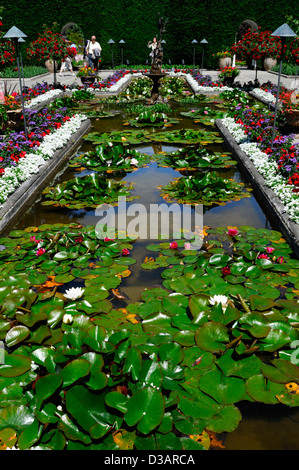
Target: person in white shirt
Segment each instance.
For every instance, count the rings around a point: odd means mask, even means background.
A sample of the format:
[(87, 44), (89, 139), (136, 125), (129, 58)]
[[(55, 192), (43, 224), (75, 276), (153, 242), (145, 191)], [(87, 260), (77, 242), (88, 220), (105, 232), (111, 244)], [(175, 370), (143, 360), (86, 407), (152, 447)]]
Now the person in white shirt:
[(154, 52), (156, 50), (157, 46), (157, 39), (158, 38), (154, 37), (152, 43), (150, 40), (148, 43), (148, 47), (152, 49), (151, 50), (150, 54), (149, 54), (152, 60), (152, 62), (153, 64)]
[(96, 36), (92, 36), (90, 41), (88, 41), (86, 48), (86, 54), (88, 59), (89, 67), (93, 68), (97, 70), (98, 70), (98, 65), (100, 56), (102, 49), (100, 45), (96, 40)]

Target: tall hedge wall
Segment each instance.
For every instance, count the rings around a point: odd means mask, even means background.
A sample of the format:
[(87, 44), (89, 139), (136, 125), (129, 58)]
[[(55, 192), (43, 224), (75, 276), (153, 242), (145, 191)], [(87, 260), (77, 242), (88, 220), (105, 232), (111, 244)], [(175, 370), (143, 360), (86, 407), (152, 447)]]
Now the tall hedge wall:
[[(96, 35), (103, 49), (102, 58), (103, 65), (111, 63), (111, 49), (107, 41), (111, 38), (117, 43), (113, 46), (115, 63), (120, 63), (120, 47), (118, 43), (122, 38), (125, 42), (124, 53), (124, 61), (129, 60), (130, 64), (145, 64), (149, 51), (146, 46), (148, 41), (158, 34), (157, 21), (157, 14), (168, 18), (167, 30), (163, 37), (166, 41), (165, 50), (165, 62), (171, 60), (172, 64), (181, 63), (183, 58), (186, 64), (193, 62), (193, 46), (191, 42), (194, 38), (199, 42), (206, 37), (208, 44), (205, 55), (207, 63), (211, 62), (212, 54), (229, 46), (234, 42), (238, 26), (246, 19), (251, 19), (264, 29), (273, 30), (285, 22), (286, 14), (299, 17), (299, 0), (275, 0), (269, 1), (251, 0), (171, 0), (68, 0), (2, 0), (2, 4), (5, 8), (3, 15), (4, 31), (15, 25), (28, 35), (28, 40), (35, 39), (43, 24), (50, 26), (57, 21), (60, 27), (69, 22), (77, 23), (81, 27), (85, 37), (89, 38), (92, 34)], [(196, 59), (199, 64), (201, 60), (201, 47), (198, 43), (196, 47)]]

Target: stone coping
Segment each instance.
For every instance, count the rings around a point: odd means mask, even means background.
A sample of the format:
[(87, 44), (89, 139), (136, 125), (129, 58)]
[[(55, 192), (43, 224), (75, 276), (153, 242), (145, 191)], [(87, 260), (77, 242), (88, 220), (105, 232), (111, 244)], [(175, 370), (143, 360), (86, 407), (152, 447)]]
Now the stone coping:
[(292, 249), (295, 255), (299, 258), (299, 225), (292, 221), (287, 214), (285, 206), (271, 188), (268, 187), (264, 178), (258, 171), (245, 152), (243, 152), (235, 140), (219, 118), (215, 123), (217, 128), (223, 137), (225, 143), (237, 161), (242, 172), (252, 185), (255, 191), (258, 200), (262, 208), (264, 208), (269, 214), (269, 220), (276, 224), (277, 228), (283, 235)]
[(0, 235), (11, 229), (12, 225), (16, 223), (17, 219), (24, 214), (35, 201), (37, 197), (46, 186), (51, 182), (66, 163), (68, 159), (80, 145), (82, 137), (91, 129), (91, 121), (88, 119), (83, 121), (80, 128), (73, 134), (67, 144), (63, 148), (56, 151), (53, 157), (46, 161), (46, 163), (39, 169), (38, 173), (33, 174), (30, 178), (21, 184), (11, 196), (9, 197), (0, 210)]

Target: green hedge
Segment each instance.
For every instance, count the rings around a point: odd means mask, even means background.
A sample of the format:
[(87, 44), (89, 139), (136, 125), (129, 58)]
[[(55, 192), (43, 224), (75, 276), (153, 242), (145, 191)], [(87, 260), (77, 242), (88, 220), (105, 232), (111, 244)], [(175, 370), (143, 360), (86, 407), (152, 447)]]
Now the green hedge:
[[(118, 43), (122, 38), (126, 42), (124, 50), (124, 63), (128, 60), (130, 64), (137, 63), (145, 63), (149, 53), (147, 43), (154, 35), (158, 34), (157, 25), (157, 13), (169, 19), (164, 37), (166, 41), (164, 62), (181, 63), (183, 58), (186, 64), (193, 64), (193, 46), (191, 42), (194, 38), (199, 42), (205, 37), (209, 42), (205, 54), (205, 64), (211, 64), (212, 54), (233, 43), (238, 26), (246, 19), (254, 20), (264, 29), (274, 30), (286, 21), (285, 17), (289, 14), (299, 17), (299, 6), (297, 0), (288, 0), (282, 4), (280, 0), (274, 0), (268, 2), (241, 0), (186, 0), (155, 0), (140, 2), (140, 0), (114, 0), (110, 2), (102, 0), (71, 0), (67, 2), (60, 0), (36, 0), (32, 3), (25, 0), (18, 0), (14, 2), (10, 0), (3, 0), (2, 4), (5, 8), (3, 15), (4, 32), (14, 25), (18, 27), (28, 35), (28, 40), (35, 39), (43, 24), (50, 26), (53, 22), (58, 21), (60, 28), (69, 22), (75, 22), (81, 27), (86, 38), (95, 33), (103, 49), (102, 58), (102, 66), (111, 64), (111, 49), (107, 42), (111, 38), (117, 43), (113, 46), (114, 64), (120, 64), (121, 51)], [(201, 47), (199, 43), (196, 47), (196, 62), (201, 64)]]

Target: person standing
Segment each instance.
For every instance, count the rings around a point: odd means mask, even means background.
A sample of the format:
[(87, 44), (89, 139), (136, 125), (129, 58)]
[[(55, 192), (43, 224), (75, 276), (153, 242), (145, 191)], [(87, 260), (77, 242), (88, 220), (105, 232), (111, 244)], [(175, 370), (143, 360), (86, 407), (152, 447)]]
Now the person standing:
[(100, 45), (96, 40), (96, 36), (93, 35), (89, 41), (87, 42), (86, 49), (86, 54), (88, 59), (89, 67), (98, 70), (98, 65), (102, 49)]
[(158, 38), (154, 37), (152, 42), (150, 41), (148, 42), (148, 46), (151, 50), (150, 54), (149, 54), (152, 60), (152, 64), (153, 63), (154, 55), (155, 55), (155, 51), (157, 47), (158, 43), (157, 45), (157, 39)]

